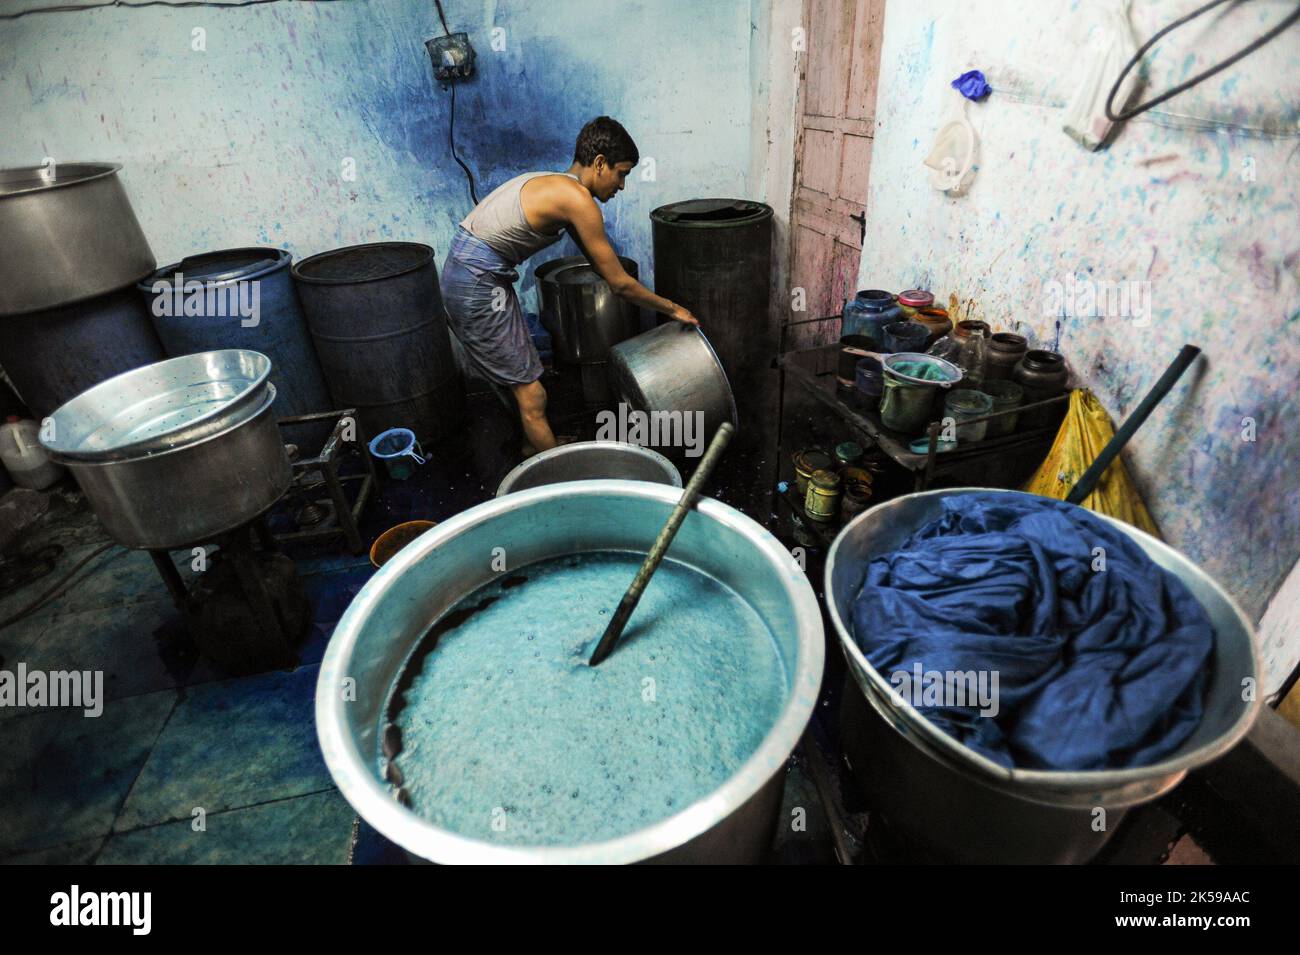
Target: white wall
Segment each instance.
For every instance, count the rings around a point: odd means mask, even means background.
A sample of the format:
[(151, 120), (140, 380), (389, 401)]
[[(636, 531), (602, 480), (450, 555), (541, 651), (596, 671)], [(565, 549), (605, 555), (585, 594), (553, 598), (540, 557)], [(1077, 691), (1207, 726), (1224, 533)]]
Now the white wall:
[[(1294, 28), (1245, 61), (1128, 125), (1107, 151), (1087, 153), (1061, 131), (1063, 108), (1090, 56), (1085, 38), (1103, 3), (929, 0), (889, 0), (860, 287), (928, 287), (965, 317), (979, 317), (1065, 353), (1077, 382), (1093, 389), (1117, 422), (1128, 414), (1185, 341), (1202, 347), (1205, 356), (1164, 401), (1130, 446), (1125, 460), (1166, 538), (1213, 574), (1257, 621), (1300, 554), (1300, 429), (1296, 428), (1300, 322), (1300, 29)], [(1157, 48), (1150, 83), (1162, 90), (1205, 67), (1292, 9), (1290, 3), (1263, 0), (1177, 31)], [(979, 168), (968, 196), (952, 199), (930, 188), (922, 164), (938, 129), (963, 107), (949, 81), (971, 67), (984, 70), (995, 92), (968, 110), (981, 141)], [(1045, 315), (1045, 283), (1070, 277), (1145, 282), (1153, 303), (1149, 323), (1123, 316), (1089, 317), (1058, 308)], [(1136, 0), (1133, 16), (1140, 42), (1200, 0)], [(1285, 655), (1288, 671), (1300, 657), (1300, 634), (1291, 634)]]

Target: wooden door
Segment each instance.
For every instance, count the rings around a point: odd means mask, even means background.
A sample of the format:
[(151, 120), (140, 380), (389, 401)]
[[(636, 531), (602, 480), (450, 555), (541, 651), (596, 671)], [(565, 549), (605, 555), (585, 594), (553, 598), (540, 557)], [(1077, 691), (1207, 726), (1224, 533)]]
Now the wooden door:
[[(804, 0), (804, 22), (807, 33), (807, 48), (799, 96), (791, 230), (791, 287), (804, 289), (807, 312), (792, 314), (792, 322), (839, 314), (846, 299), (855, 293), (861, 254), (883, 30), (885, 0)], [(840, 326), (833, 322), (792, 327), (784, 347), (793, 349), (836, 341)]]

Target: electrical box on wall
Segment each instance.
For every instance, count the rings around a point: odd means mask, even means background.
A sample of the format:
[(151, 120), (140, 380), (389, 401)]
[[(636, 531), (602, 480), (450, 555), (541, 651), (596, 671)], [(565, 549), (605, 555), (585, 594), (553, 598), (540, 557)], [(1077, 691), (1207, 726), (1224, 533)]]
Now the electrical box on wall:
[(476, 54), (465, 31), (437, 37), (425, 41), (430, 56), (436, 80), (444, 83), (471, 77), (474, 73)]

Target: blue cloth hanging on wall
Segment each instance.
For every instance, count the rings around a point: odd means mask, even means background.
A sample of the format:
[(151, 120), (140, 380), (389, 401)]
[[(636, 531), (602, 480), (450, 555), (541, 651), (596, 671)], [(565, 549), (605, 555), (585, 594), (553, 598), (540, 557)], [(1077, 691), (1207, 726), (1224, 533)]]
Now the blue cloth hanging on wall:
[(854, 638), (870, 662), (887, 681), (895, 673), (935, 672), (998, 671), (997, 715), (981, 717), (978, 705), (955, 706), (950, 699), (917, 708), (955, 738), (1003, 766), (1055, 770), (1090, 770), (1148, 765), (1170, 755), (1193, 731), (1200, 721), (1215, 631), (1204, 608), (1175, 576), (1156, 565), (1128, 536), (1079, 506), (1036, 496), (990, 492), (947, 498), (943, 515), (916, 532), (899, 549), (871, 560), (851, 612)]

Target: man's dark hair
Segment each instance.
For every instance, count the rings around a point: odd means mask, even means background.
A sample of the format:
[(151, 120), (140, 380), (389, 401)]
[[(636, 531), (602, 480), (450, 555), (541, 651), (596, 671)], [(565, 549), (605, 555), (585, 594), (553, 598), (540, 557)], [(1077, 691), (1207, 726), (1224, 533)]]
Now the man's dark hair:
[(598, 155), (604, 155), (610, 165), (626, 162), (639, 163), (639, 154), (635, 143), (622, 125), (608, 116), (599, 116), (586, 124), (579, 133), (575, 146), (574, 161), (582, 166), (590, 166)]

